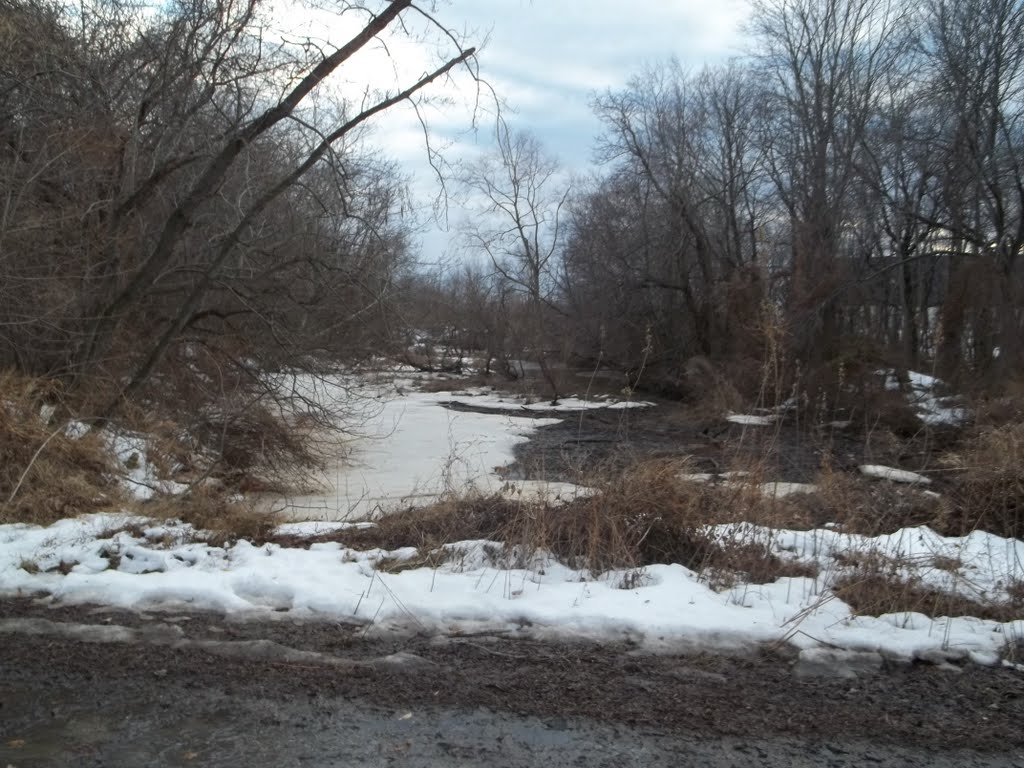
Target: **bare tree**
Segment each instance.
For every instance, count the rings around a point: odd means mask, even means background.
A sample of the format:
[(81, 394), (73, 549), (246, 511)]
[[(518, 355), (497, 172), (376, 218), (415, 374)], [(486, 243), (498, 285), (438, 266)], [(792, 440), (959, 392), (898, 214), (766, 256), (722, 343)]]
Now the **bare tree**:
[[(617, 361), (644, 358), (670, 380), (693, 355), (724, 357), (746, 348), (752, 317), (759, 311), (760, 301), (746, 290), (760, 282), (759, 230), (764, 214), (767, 187), (763, 158), (759, 145), (760, 93), (748, 69), (735, 62), (694, 73), (685, 72), (674, 62), (646, 69), (621, 91), (605, 93), (595, 101), (595, 110), (607, 128), (599, 143), (600, 156), (610, 171), (604, 181), (573, 208), (573, 240), (569, 250), (570, 290), (583, 314), (589, 307), (615, 316), (615, 322), (602, 322), (604, 348)], [(616, 297), (614, 305), (593, 295), (583, 300), (581, 287)], [(733, 301), (742, 292), (744, 301)]]
[[(6, 354), (38, 373), (58, 373), (89, 390), (100, 380), (118, 385), (103, 411), (109, 412), (134, 395), (199, 318), (209, 332), (211, 321), (250, 316), (276, 317), (251, 289), (270, 292), (270, 276), (295, 276), (301, 259), (284, 255), (285, 238), (269, 236), (271, 220), (291, 207), (290, 232), (316, 236), (328, 251), (339, 246), (353, 259), (371, 243), (386, 262), (397, 243), (395, 185), (373, 170), (369, 156), (358, 158), (356, 137), (373, 118), (404, 101), (413, 103), (423, 89), (472, 59), (474, 53), (409, 0), (381, 2), (376, 12), (345, 2), (338, 11), (365, 17), (365, 24), (344, 46), (325, 50), (310, 44), (292, 45), (262, 38), (264, 8), (255, 0), (178, 0), (152, 15), (122, 2), (103, 3), (74, 14), (40, 0), (3, 0), (10, 9), (19, 46), (30, 28), (42, 29), (43, 45), (0, 50), (0, 78), (7, 96), (0, 126), (7, 150), (1, 168), (9, 193), (0, 227), (0, 263), (9, 289), (37, 297), (43, 284), (51, 294), (42, 312), (38, 301), (16, 302), (4, 320)], [(438, 27), (455, 50), (433, 70), (383, 93), (366, 92), (362, 103), (325, 111), (331, 74), (388, 28), (407, 25), (407, 14), (419, 14)], [(313, 257), (301, 269), (340, 271)], [(347, 265), (347, 276), (354, 281), (373, 271)], [(317, 198), (332, 205), (332, 215), (317, 210)], [(328, 295), (322, 290), (306, 294), (303, 304)], [(311, 98), (319, 99), (316, 111), (306, 108)], [(298, 187), (313, 174), (319, 182)]]
[(952, 238), (948, 246), (955, 264), (943, 313), (941, 350), (942, 366), (948, 374), (954, 373), (965, 358), (981, 372), (999, 375), (1024, 369), (1023, 325), (1020, 309), (1024, 296), (1021, 254), (1024, 249), (1024, 5), (1018, 0), (968, 0), (964, 2), (933, 1), (927, 4), (925, 51), (930, 70), (936, 122), (942, 129), (932, 147), (941, 164), (942, 225)]
[(564, 211), (571, 187), (562, 180), (558, 163), (546, 154), (538, 139), (529, 133), (512, 131), (501, 121), (497, 130), (495, 151), (463, 169), (459, 179), (470, 194), (470, 209), (474, 212), (463, 232), (467, 248), (484, 254), (504, 281), (525, 298), (527, 306), (523, 332), (528, 354), (538, 365), (556, 403), (559, 395), (558, 381), (548, 359), (550, 318), (562, 314), (557, 302), (559, 290), (559, 259), (565, 235)]
[[(387, 330), (397, 275), (409, 263), (409, 224), (402, 174), (365, 146), (366, 127), (403, 102), (418, 110), (429, 86), (465, 69), (475, 82), (474, 52), (411, 0), (338, 3), (335, 10), (363, 23), (347, 43), (337, 46), (274, 37), (270, 5), (262, 0), (174, 0), (154, 10), (123, 0), (67, 6), (47, 0), (0, 0), (0, 364), (27, 374), (64, 380), (67, 406), (103, 422), (121, 410), (184, 422), (181, 429), (205, 444), (250, 445), (283, 412), (289, 395), (266, 377), (276, 370), (321, 375), (366, 353)], [(383, 34), (417, 36), (433, 28), (439, 59), (428, 71), (379, 91), (368, 87), (352, 101), (331, 82), (339, 68)], [(332, 413), (309, 413), (325, 424)]]
[(790, 225), (791, 253), (789, 306), (797, 356), (808, 361), (828, 361), (836, 355), (843, 325), (838, 294), (849, 277), (851, 242), (847, 209), (859, 180), (860, 154), (869, 122), (874, 114), (884, 78), (898, 60), (905, 46), (904, 9), (894, 0), (760, 0), (755, 3), (752, 28), (760, 47), (756, 54), (765, 77), (768, 96), (764, 142), (777, 192)]

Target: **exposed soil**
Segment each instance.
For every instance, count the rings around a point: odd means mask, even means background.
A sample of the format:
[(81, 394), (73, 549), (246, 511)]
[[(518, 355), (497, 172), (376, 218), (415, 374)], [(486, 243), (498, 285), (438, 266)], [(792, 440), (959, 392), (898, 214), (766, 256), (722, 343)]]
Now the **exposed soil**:
[[(1004, 757), (992, 764), (1022, 765), (1024, 701), (1021, 674), (1008, 669), (968, 667), (959, 673), (928, 665), (892, 665), (875, 675), (853, 680), (795, 678), (792, 653), (764, 651), (745, 655), (686, 654), (644, 655), (627, 645), (595, 645), (506, 639), (492, 636), (442, 638), (403, 634), (367, 638), (359, 626), (286, 620), (264, 623), (230, 621), (217, 614), (142, 615), (85, 607), (47, 608), (28, 600), (0, 601), (0, 618), (41, 617), (51, 621), (132, 626), (175, 625), (186, 638), (227, 642), (259, 639), (361, 663), (399, 652), (411, 655), (412, 664), (334, 667), (168, 647), (160, 644), (85, 643), (56, 636), (3, 635), (0, 659), (0, 763), (16, 765), (129, 765), (104, 759), (139, 737), (123, 724), (134, 716), (140, 728), (154, 731), (180, 709), (196, 714), (212, 707), (223, 721), (219, 732), (259, 734), (263, 725), (244, 720), (255, 701), (272, 713), (269, 724), (294, 738), (328, 728), (325, 717), (353, 707), (378, 724), (408, 710), (428, 730), (445, 718), (471, 742), (531, 723), (545, 733), (560, 732), (592, 749), (596, 744), (652, 750), (649, 761), (618, 764), (800, 765), (787, 750), (797, 745), (807, 764), (859, 765), (870, 760), (864, 749), (873, 750), (879, 764), (910, 765), (926, 759), (936, 765), (983, 764), (982, 755)], [(104, 720), (105, 743), (86, 743), (79, 763), (47, 757), (27, 761), (10, 743), (50, 740), (70, 749), (61, 708)], [(672, 739), (698, 745), (736, 743), (756, 748), (745, 759), (682, 761), (661, 763), (656, 757), (671, 755)], [(431, 749), (456, 740), (442, 728), (430, 735)], [(193, 748), (209, 751), (212, 734), (192, 734)], [(538, 755), (528, 744), (521, 763), (511, 760), (491, 765), (533, 764)], [(193, 764), (271, 764), (267, 762), (200, 761)], [(312, 765), (345, 764), (312, 760)]]
[[(557, 417), (560, 423), (539, 427), (526, 442), (515, 445), (515, 462), (503, 471), (509, 479), (561, 481), (583, 484), (620, 472), (641, 461), (656, 459), (686, 460), (694, 473), (724, 474), (733, 471), (748, 471), (757, 482), (815, 483), (825, 470), (862, 480), (858, 468), (864, 464), (880, 464), (926, 474), (930, 482), (928, 490), (944, 495), (957, 489), (958, 472), (941, 464), (939, 456), (958, 445), (963, 431), (950, 427), (930, 427), (902, 437), (877, 424), (870, 428), (842, 422), (812, 426), (800, 422), (799, 414), (786, 412), (778, 422), (763, 426), (737, 424), (720, 417), (710, 417), (675, 401), (647, 397), (655, 407), (620, 410), (600, 408), (579, 412), (484, 408), (458, 403), (447, 403), (452, 410), (473, 410), (538, 418)], [(883, 507), (894, 511), (888, 517), (901, 520), (902, 525), (935, 524), (934, 502), (923, 503), (919, 488), (887, 482)], [(833, 521), (827, 514), (817, 524)], [(949, 535), (958, 535), (956, 530), (944, 530)]]
[(893, 455), (882, 447), (865, 442), (865, 436), (852, 429), (831, 429), (824, 433), (809, 432), (790, 421), (766, 427), (746, 426), (690, 414), (684, 407), (670, 401), (657, 401), (655, 407), (623, 410), (595, 409), (576, 413), (479, 408), (453, 403), (446, 406), (452, 409), (511, 413), (517, 416), (561, 418), (561, 423), (540, 427), (528, 441), (515, 446), (516, 460), (507, 473), (515, 479), (543, 479), (572, 482), (597, 469), (622, 469), (641, 459), (690, 457), (695, 472), (719, 473), (760, 464), (773, 481), (810, 482), (825, 463), (838, 470), (852, 470), (867, 461), (879, 462), (883, 458), (914, 469), (916, 451)]

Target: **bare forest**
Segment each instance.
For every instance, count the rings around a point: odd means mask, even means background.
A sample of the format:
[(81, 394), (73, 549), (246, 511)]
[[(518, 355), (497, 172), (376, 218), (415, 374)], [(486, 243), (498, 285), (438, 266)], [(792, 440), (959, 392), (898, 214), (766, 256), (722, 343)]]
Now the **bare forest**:
[(934, 765), (1022, 765), (1024, 641), (1024, 0), (505, 0), (0, 0), (0, 733), (0, 766), (59, 765)]
[[(591, 108), (600, 121), (591, 173), (569, 173), (487, 83), (486, 52), (445, 24), (445, 5), (419, 6), (408, 0), (318, 7), (352, 32), (336, 44), (275, 32), (275, 7), (257, 0), (178, 0), (153, 7), (115, 0), (66, 5), (54, 0), (0, 0), (0, 364), (7, 401), (48, 413), (45, 425), (26, 425), (8, 408), (4, 494), (13, 501), (42, 450), (69, 420), (157, 434), (171, 463), (200, 480), (212, 474), (231, 487), (271, 482), (276, 471), (318, 462), (310, 436), (337, 419), (299, 388), (282, 387), (279, 375), (324, 377), (387, 356), (426, 371), (468, 372), (494, 382), (539, 387), (553, 403), (569, 391), (568, 371), (596, 371), (615, 388), (725, 410), (781, 404), (873, 422), (889, 407), (877, 371), (927, 371), (1008, 419), (1024, 376), (1024, 9), (1019, 0), (756, 0), (745, 29), (746, 51), (697, 69), (669, 60), (637, 64), (623, 85), (593, 92)], [(423, 118), (423, 147), (451, 227), (451, 258), (421, 252), (417, 235), (430, 206), (410, 194), (406, 170), (375, 147), (373, 131), (396, 109), (419, 110), (453, 82), (477, 102), (473, 127), (492, 147), (468, 160), (444, 161)], [(411, 79), (399, 76), (403, 47), (394, 47), (396, 84), (384, 90), (360, 83), (345, 65), (386, 32), (426, 51), (432, 64)]]

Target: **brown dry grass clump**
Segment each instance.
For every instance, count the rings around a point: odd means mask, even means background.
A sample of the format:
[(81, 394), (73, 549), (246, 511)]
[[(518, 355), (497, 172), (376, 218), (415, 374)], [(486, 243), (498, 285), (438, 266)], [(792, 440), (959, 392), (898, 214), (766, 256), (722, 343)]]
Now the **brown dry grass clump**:
[(375, 527), (342, 532), (347, 545), (357, 548), (379, 548), (391, 550), (411, 546), (423, 550), (432, 550), (454, 541), (485, 539), (499, 541), (507, 532), (510, 522), (520, 514), (522, 505), (499, 496), (469, 496), (460, 498), (445, 498), (434, 504), (383, 516), (376, 521)]
[(46, 525), (59, 519), (109, 508), (121, 500), (120, 491), (112, 478), (113, 460), (102, 438), (92, 433), (74, 439), (65, 432), (66, 421), (43, 422), (42, 406), (57, 400), (59, 392), (42, 381), (6, 373), (0, 375), (0, 522), (25, 522)]
[(677, 461), (659, 460), (644, 462), (616, 474), (599, 485), (596, 494), (559, 505), (513, 501), (500, 496), (449, 498), (427, 507), (410, 509), (381, 517), (374, 528), (337, 531), (314, 538), (275, 537), (276, 542), (289, 545), (307, 545), (316, 541), (339, 540), (356, 549), (416, 547), (422, 553), (415, 566), (439, 564), (448, 556), (436, 553), (443, 545), (465, 540), (488, 540), (502, 543), (509, 563), (524, 564), (538, 551), (552, 552), (565, 565), (597, 574), (614, 569), (632, 569), (654, 564), (677, 564), (706, 573), (717, 587), (743, 580), (761, 583), (784, 576), (813, 575), (813, 567), (780, 559), (763, 542), (724, 540), (713, 536), (706, 527), (718, 523), (741, 521), (749, 511), (752, 498), (745, 490), (685, 482), (677, 477), (687, 464)]
[(814, 482), (816, 490), (810, 493), (796, 494), (781, 499), (776, 503), (789, 509), (788, 517), (793, 521), (802, 520), (801, 527), (808, 529), (820, 527), (827, 523), (836, 523), (845, 532), (871, 536), (891, 533), (907, 527), (928, 526), (941, 533), (949, 531), (951, 510), (949, 501), (928, 495), (918, 488), (827, 469), (819, 473)]
[(947, 457), (947, 463), (958, 472), (958, 482), (950, 495), (954, 504), (954, 519), (951, 527), (956, 533), (965, 534), (978, 528), (1002, 536), (1018, 538), (1024, 536), (1024, 423), (1016, 422), (995, 426), (979, 427), (965, 442), (960, 451)]
[(272, 539), (274, 531), (280, 521), (275, 513), (259, 510), (250, 503), (237, 501), (222, 489), (214, 489), (200, 486), (185, 495), (170, 497), (162, 497), (139, 506), (140, 512), (148, 517), (159, 519), (178, 519), (208, 533), (204, 540), (215, 546), (222, 546), (244, 539), (256, 545)]
[(910, 612), (923, 614), (932, 618), (968, 616), (1000, 622), (1007, 622), (1024, 618), (1024, 602), (1015, 599), (999, 602), (982, 602), (926, 585), (921, 580), (902, 578), (878, 560), (869, 558), (852, 573), (838, 579), (832, 588), (833, 593), (850, 606), (851, 610), (858, 615), (879, 616), (884, 614)]

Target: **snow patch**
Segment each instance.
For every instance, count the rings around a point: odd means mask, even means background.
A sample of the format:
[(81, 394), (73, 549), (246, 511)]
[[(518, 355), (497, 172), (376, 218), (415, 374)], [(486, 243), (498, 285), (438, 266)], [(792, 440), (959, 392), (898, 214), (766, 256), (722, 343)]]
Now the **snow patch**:
[(559, 398), (556, 404), (547, 399), (528, 403), (522, 398), (509, 395), (499, 394), (490, 390), (472, 388), (448, 394), (446, 398), (448, 402), (474, 407), (504, 410), (516, 410), (546, 412), (574, 412), (598, 409), (608, 409), (617, 410), (652, 407), (654, 403), (646, 401), (630, 400), (617, 400), (601, 395), (586, 399), (573, 396)]
[[(1000, 623), (967, 617), (931, 619), (921, 615), (857, 616), (829, 590), (836, 563), (816, 578), (783, 578), (769, 584), (742, 584), (722, 592), (712, 590), (698, 574), (674, 563), (605, 573), (599, 577), (564, 566), (545, 553), (535, 553), (525, 567), (507, 568), (496, 562), (494, 542), (458, 542), (449, 546), (459, 555), (438, 569), (418, 568), (390, 574), (375, 567), (384, 558), (409, 558), (415, 549), (354, 551), (334, 542), (305, 549), (239, 542), (228, 550), (183, 540), (189, 529), (182, 526), (181, 544), (165, 545), (117, 528), (125, 518), (91, 516), (47, 526), (0, 525), (0, 593), (8, 596), (48, 592), (57, 603), (98, 603), (136, 610), (157, 608), (212, 608), (243, 616), (274, 616), (286, 611), (292, 616), (361, 622), (386, 632), (401, 627), (430, 632), (500, 631), (535, 636), (582, 637), (609, 640), (628, 638), (653, 647), (738, 646), (784, 641), (800, 649), (833, 647), (913, 660), (941, 652), (952, 658), (997, 659), (1005, 644), (1024, 636), (1024, 621)], [(924, 527), (869, 540), (833, 531), (787, 531), (734, 526), (717, 532), (762, 541), (780, 556), (827, 563), (829, 557), (868, 544), (891, 554), (924, 578), (931, 572), (937, 585), (951, 574), (928, 566), (937, 555), (956, 556), (964, 564), (959, 581), (994, 598), (1024, 561), (1024, 543), (977, 532), (959, 539), (946, 539)], [(135, 560), (163, 567), (143, 574), (110, 557), (106, 569), (28, 572), (22, 563), (83, 562), (115, 546)]]
[(735, 414), (731, 413), (726, 416), (726, 420), (731, 423), (748, 426), (768, 426), (774, 424), (776, 420), (776, 415)]
[(930, 484), (932, 480), (920, 474), (883, 465), (869, 465), (859, 465), (859, 471), (866, 476), (881, 479), (888, 480), (899, 483), (914, 484)]
[(276, 527), (275, 531), (276, 535), (287, 536), (313, 537), (345, 530), (361, 530), (375, 527), (375, 523), (369, 522), (319, 521), (299, 521), (281, 524)]
[[(938, 393), (948, 387), (942, 380), (929, 375), (913, 371), (907, 371), (906, 399), (923, 423), (933, 426), (947, 425), (956, 426), (965, 422), (969, 414), (962, 404), (962, 399), (954, 395), (942, 395)], [(884, 378), (886, 390), (894, 391), (900, 390), (902, 386), (894, 370), (890, 369), (883, 369), (875, 372)]]

